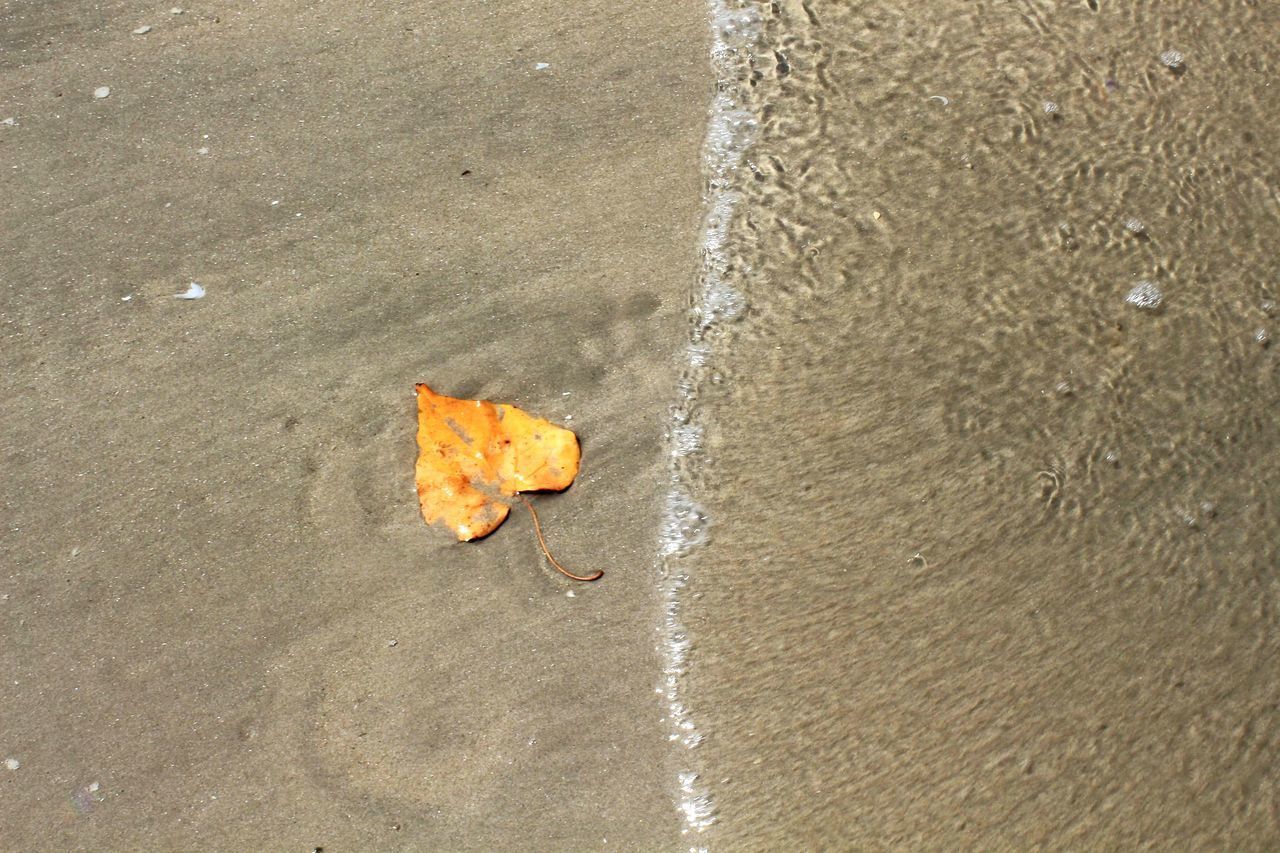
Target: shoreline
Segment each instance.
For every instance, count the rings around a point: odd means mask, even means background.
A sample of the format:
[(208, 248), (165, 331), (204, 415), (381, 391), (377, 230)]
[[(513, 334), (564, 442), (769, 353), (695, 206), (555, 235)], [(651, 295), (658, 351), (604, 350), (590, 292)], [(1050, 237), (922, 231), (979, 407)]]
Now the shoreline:
[(668, 708), (669, 739), (683, 752), (678, 761), (679, 806), (685, 833), (699, 836), (717, 823), (716, 805), (701, 762), (694, 751), (704, 740), (683, 686), (690, 662), (691, 640), (683, 620), (684, 598), (691, 583), (692, 558), (709, 543), (707, 530), (712, 522), (701, 499), (702, 470), (709, 462), (705, 439), (711, 428), (699, 399), (713, 378), (722, 325), (737, 320), (746, 308), (744, 295), (736, 288), (725, 241), (740, 197), (735, 184), (740, 167), (755, 138), (757, 119), (745, 108), (746, 98), (742, 82), (750, 71), (751, 52), (759, 36), (759, 21), (754, 9), (733, 7), (722, 0), (708, 0), (709, 25), (712, 35), (711, 62), (716, 78), (716, 92), (710, 108), (701, 161), (706, 185), (700, 249), (702, 264), (690, 314), (684, 367), (678, 384), (667, 437), (670, 460), (669, 485), (663, 512), (661, 549), (663, 618), (661, 628), (663, 660), (663, 695)]

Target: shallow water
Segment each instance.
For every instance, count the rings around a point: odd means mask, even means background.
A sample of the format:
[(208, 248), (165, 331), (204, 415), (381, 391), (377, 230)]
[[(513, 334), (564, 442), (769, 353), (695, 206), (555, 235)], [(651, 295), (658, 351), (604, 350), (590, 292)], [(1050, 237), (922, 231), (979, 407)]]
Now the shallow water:
[(692, 579), (681, 600), (692, 651), (682, 693), (703, 738), (695, 758), (719, 819), (701, 838), (716, 845), (755, 847), (780, 842), (935, 845), (1201, 843), (1263, 846), (1280, 840), (1280, 696), (1276, 618), (1280, 532), (1276, 408), (1280, 219), (1280, 88), (1271, 85), (1279, 59), (1280, 14), (1266, 5), (1177, 2), (831, 3), (793, 1), (753, 5), (762, 33), (743, 84), (758, 127), (735, 184), (742, 197), (727, 233), (728, 278), (746, 299), (746, 312), (716, 333), (696, 388), (702, 440), (695, 485), (711, 521), (709, 544), (678, 563)]

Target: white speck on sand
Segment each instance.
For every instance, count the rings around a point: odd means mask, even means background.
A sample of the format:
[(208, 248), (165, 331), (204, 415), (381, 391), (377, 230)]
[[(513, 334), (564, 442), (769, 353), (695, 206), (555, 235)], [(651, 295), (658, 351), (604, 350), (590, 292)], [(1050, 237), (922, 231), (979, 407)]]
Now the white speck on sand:
[(195, 300), (203, 298), (206, 292), (204, 288), (196, 282), (192, 282), (185, 292), (173, 295), (175, 298), (187, 300)]
[(545, 70), (550, 68), (550, 63), (543, 62), (539, 62), (534, 65), (535, 70)]
[(152, 28), (150, 25), (143, 25), (133, 30), (131, 34), (138, 35), (144, 35), (150, 32)]
[(128, 302), (133, 298), (133, 294), (128, 294), (120, 298), (122, 302)]
[(196, 150), (197, 155), (205, 156), (210, 153), (210, 149), (207, 147), (202, 147)]
[(12, 127), (17, 125), (16, 119), (13, 117), (8, 117), (0, 121), (0, 126), (8, 126)]
[(185, 10), (180, 7), (173, 7), (169, 10), (172, 15), (179, 15), (183, 14)]
[(106, 86), (95, 88), (93, 95), (95, 99), (104, 99), (108, 97), (111, 92), (110, 88)]
[(16, 771), (22, 766), (18, 759), (11, 757), (5, 759), (4, 764), (7, 769), (11, 771)]
[(1137, 308), (1147, 310), (1157, 310), (1163, 302), (1163, 294), (1159, 287), (1150, 281), (1143, 280), (1137, 283), (1126, 296), (1125, 302)]

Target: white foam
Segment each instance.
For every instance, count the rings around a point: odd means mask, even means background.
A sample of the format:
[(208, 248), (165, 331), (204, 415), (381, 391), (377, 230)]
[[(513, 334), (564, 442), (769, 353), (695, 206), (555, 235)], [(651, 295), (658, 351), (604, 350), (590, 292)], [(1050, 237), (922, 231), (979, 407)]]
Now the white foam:
[(670, 739), (681, 751), (677, 801), (686, 834), (702, 833), (717, 821), (713, 796), (700, 778), (692, 751), (704, 740), (683, 697), (681, 688), (692, 645), (681, 617), (682, 599), (691, 581), (684, 560), (709, 542), (710, 517), (698, 497), (700, 468), (706, 463), (706, 427), (698, 404), (699, 390), (717, 374), (713, 365), (718, 330), (746, 313), (747, 298), (735, 285), (735, 273), (727, 254), (730, 232), (740, 197), (733, 189), (737, 172), (757, 133), (757, 120), (746, 107), (742, 84), (750, 68), (751, 52), (759, 38), (760, 22), (756, 10), (737, 6), (741, 0), (708, 0), (713, 38), (711, 60), (717, 79), (717, 92), (711, 104), (703, 150), (703, 168), (707, 181), (700, 251), (702, 264), (690, 316), (689, 341), (668, 428), (670, 478), (661, 527), (663, 617), (660, 629), (663, 664), (661, 692), (667, 704)]
[(716, 819), (713, 805), (709, 797), (699, 783), (697, 774), (683, 771), (679, 776), (681, 796), (680, 809), (684, 816), (687, 826), (696, 831), (701, 831), (715, 823)]
[[(698, 547), (706, 543), (707, 537), (708, 516), (706, 510), (692, 497), (678, 478), (674, 478), (667, 495), (661, 530), (661, 549), (664, 556), (687, 556)], [(672, 455), (690, 455), (677, 453), (675, 448)]]
[(691, 456), (701, 451), (702, 447), (704, 430), (700, 425), (690, 424), (676, 425), (671, 431), (672, 454), (683, 457)]

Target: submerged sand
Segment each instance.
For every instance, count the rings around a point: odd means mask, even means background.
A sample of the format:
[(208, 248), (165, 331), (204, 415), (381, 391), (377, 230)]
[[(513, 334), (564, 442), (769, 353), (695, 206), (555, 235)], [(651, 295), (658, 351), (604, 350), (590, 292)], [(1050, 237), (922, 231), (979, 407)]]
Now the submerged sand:
[(714, 849), (1275, 849), (1280, 846), (1280, 633), (1280, 525), (1276, 253), (1280, 237), (1276, 11), (1265, 4), (999, 3), (755, 2), (761, 32), (748, 85), (760, 130), (738, 177), (743, 196), (729, 242), (747, 313), (718, 340), (702, 400), (709, 422), (705, 500), (712, 521), (710, 546), (691, 560), (689, 706), (705, 740), (697, 750), (721, 821), (708, 832)]
[[(0, 845), (10, 849), (393, 849), (676, 845), (679, 830), (656, 680), (656, 528), (664, 471), (660, 433), (693, 272), (700, 189), (697, 161), (709, 88), (703, 5), (519, 2), (360, 5), (268, 1), (249, 8), (193, 6), (180, 15), (138, 2), (3, 4), (0, 43), (0, 159), (7, 184), (0, 200), (4, 530), (0, 537), (0, 756), (20, 765), (0, 772)], [(569, 566), (608, 570), (598, 585), (573, 585), (544, 564), (527, 516), (517, 514), (484, 543), (464, 545), (420, 522), (412, 489), (415, 381), (451, 394), (505, 400), (578, 430), (585, 458), (577, 485), (538, 504), (553, 547)], [(202, 300), (173, 299), (194, 281), (206, 289)]]

